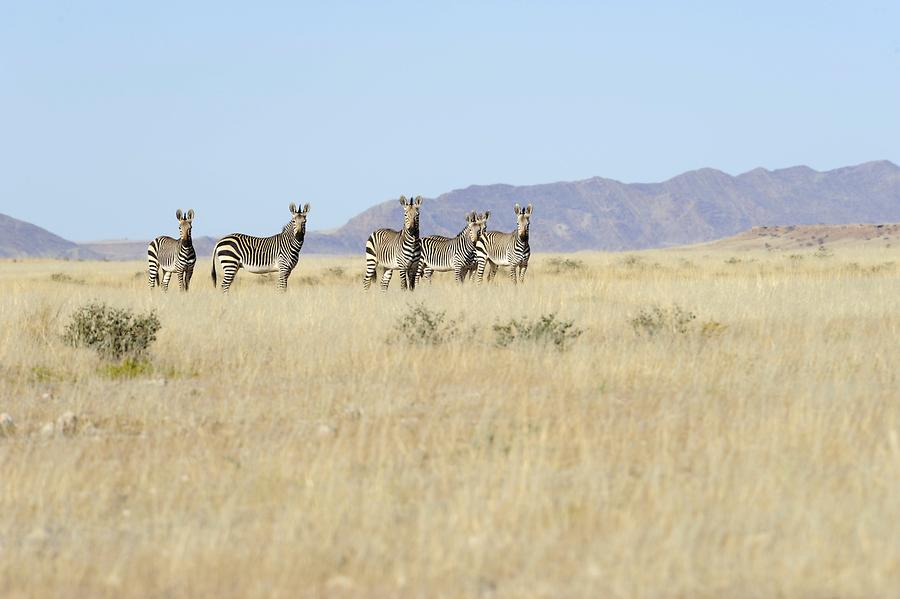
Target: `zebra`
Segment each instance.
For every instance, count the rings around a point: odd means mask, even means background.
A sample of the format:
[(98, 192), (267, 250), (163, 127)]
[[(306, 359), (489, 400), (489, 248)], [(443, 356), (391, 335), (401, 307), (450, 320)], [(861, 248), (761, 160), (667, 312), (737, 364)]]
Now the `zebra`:
[(417, 282), (424, 278), (430, 281), (434, 271), (453, 271), (457, 282), (462, 283), (470, 272), (475, 263), (475, 244), (485, 227), (487, 219), (491, 215), (489, 211), (483, 214), (477, 214), (473, 211), (466, 216), (467, 226), (455, 237), (451, 238), (435, 235), (422, 238), (422, 257), (419, 263)]
[(193, 246), (191, 233), (194, 211), (190, 208), (185, 215), (179, 208), (176, 212), (176, 217), (179, 222), (179, 240), (166, 236), (159, 236), (149, 243), (147, 251), (148, 269), (148, 284), (151, 289), (161, 284), (163, 291), (167, 291), (172, 273), (178, 273), (179, 288), (183, 291), (188, 291), (196, 260), (196, 254)]
[(517, 227), (515, 231), (508, 233), (497, 231), (485, 231), (479, 238), (476, 244), (477, 282), (480, 284), (483, 280), (485, 268), (490, 263), (489, 281), (499, 266), (509, 266), (509, 275), (514, 284), (518, 281), (524, 283), (530, 255), (529, 238), (529, 225), (533, 207), (531, 203), (525, 208), (521, 208), (518, 202), (515, 206), (515, 212), (517, 216)]
[(213, 286), (217, 287), (217, 264), (222, 272), (221, 290), (227, 294), (239, 268), (244, 268), (250, 272), (258, 274), (274, 272), (279, 272), (277, 289), (286, 291), (288, 279), (298, 262), (300, 251), (304, 242), (307, 218), (311, 206), (308, 202), (298, 211), (296, 204), (292, 202), (289, 207), (292, 217), (280, 233), (269, 237), (256, 237), (238, 233), (234, 233), (219, 240), (214, 247), (211, 274)]
[(384, 228), (375, 230), (368, 238), (365, 249), (366, 267), (364, 282), (364, 290), (369, 290), (379, 265), (385, 269), (381, 282), (381, 291), (387, 291), (394, 269), (400, 271), (402, 289), (414, 290), (422, 251), (419, 233), (419, 215), (422, 196), (407, 200), (405, 196), (400, 196), (399, 203), (404, 207), (404, 222), (402, 231)]

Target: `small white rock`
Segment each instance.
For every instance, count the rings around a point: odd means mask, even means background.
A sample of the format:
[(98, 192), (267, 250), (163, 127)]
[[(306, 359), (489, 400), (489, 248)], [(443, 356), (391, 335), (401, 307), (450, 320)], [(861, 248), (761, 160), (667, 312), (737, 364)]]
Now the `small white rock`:
[(77, 432), (78, 424), (78, 418), (73, 412), (69, 411), (64, 413), (57, 419), (56, 426), (59, 431), (64, 435), (69, 436), (73, 435)]
[(12, 437), (15, 433), (15, 424), (13, 418), (9, 414), (5, 413), (0, 413), (0, 437)]
[(327, 424), (323, 423), (318, 426), (317, 431), (317, 435), (321, 438), (325, 438), (333, 436), (335, 432), (334, 428)]
[(46, 422), (40, 430), (40, 435), (45, 438), (49, 438), (54, 436), (55, 430), (54, 424), (51, 422)]

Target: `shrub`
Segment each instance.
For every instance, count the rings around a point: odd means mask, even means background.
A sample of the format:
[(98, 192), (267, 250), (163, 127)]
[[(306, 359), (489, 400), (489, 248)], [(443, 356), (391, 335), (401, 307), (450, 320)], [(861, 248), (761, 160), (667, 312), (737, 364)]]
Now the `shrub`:
[(53, 273), (50, 277), (51, 280), (58, 283), (67, 283), (80, 285), (84, 285), (86, 282), (84, 279), (74, 278), (64, 273)]
[(552, 344), (558, 349), (563, 350), (583, 333), (583, 330), (576, 328), (573, 321), (566, 321), (558, 319), (555, 313), (541, 315), (537, 320), (529, 320), (528, 318), (514, 319), (505, 324), (494, 324), (493, 329), (496, 337), (495, 342), (497, 346), (506, 347), (516, 343), (525, 342)]
[(708, 339), (721, 336), (728, 327), (729, 326), (716, 321), (707, 321), (702, 324), (700, 332), (703, 337)]
[(641, 257), (633, 255), (627, 255), (622, 259), (621, 263), (625, 266), (631, 268), (638, 267), (642, 266), (643, 260)]
[(565, 258), (552, 258), (548, 260), (549, 272), (556, 274), (581, 271), (586, 268), (584, 262), (580, 260)]
[(641, 309), (638, 315), (630, 320), (631, 325), (637, 335), (653, 336), (665, 332), (676, 334), (683, 334), (687, 333), (692, 323), (696, 318), (695, 314), (682, 308), (676, 304), (669, 308), (657, 306)]
[(458, 337), (460, 331), (455, 320), (447, 319), (445, 312), (433, 311), (421, 303), (412, 306), (409, 312), (402, 317), (399, 324), (400, 336), (409, 343), (427, 345), (439, 345)]
[(156, 338), (156, 334), (162, 326), (154, 312), (138, 315), (127, 309), (113, 308), (99, 302), (92, 302), (77, 309), (66, 328), (64, 337), (67, 342), (75, 346), (88, 347), (94, 349), (104, 358), (119, 360), (124, 357), (139, 358), (143, 356)]
[(815, 257), (820, 258), (828, 258), (834, 255), (834, 253), (824, 245), (819, 245), (818, 248), (814, 254)]

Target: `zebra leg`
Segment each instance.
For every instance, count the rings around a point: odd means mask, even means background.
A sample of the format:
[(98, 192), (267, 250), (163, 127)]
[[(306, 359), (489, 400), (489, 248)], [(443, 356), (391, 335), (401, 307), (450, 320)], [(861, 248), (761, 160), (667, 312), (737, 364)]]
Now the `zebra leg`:
[(179, 290), (183, 292), (185, 291), (184, 271), (182, 271), (177, 274), (179, 285)]
[(432, 282), (432, 278), (435, 271), (432, 269), (428, 268), (424, 269), (424, 279), (426, 279), (429, 283), (430, 285)]
[(476, 259), (476, 267), (475, 280), (478, 285), (482, 284), (483, 282), (484, 273), (487, 262), (487, 259)]
[(279, 291), (286, 292), (287, 288), (288, 279), (291, 274), (291, 270), (282, 270), (279, 274), (279, 278), (277, 287)]
[(148, 253), (148, 285), (151, 289), (157, 286), (158, 282), (158, 263), (153, 255)]
[(524, 283), (525, 279), (525, 275), (528, 268), (528, 264), (526, 263), (521, 265), (520, 264), (519, 275), (520, 279), (520, 283)]
[(387, 291), (393, 273), (393, 269), (386, 268), (383, 274), (381, 281), (381, 291)]
[(186, 293), (189, 289), (190, 283), (193, 273), (193, 269), (192, 267), (185, 270), (183, 274), (183, 280), (184, 282), (183, 289)]
[(238, 268), (234, 264), (226, 263), (221, 263), (222, 275), (222, 292), (227, 293), (236, 275)]
[(165, 271), (164, 274), (162, 283), (163, 289), (166, 293), (168, 290), (168, 288), (170, 280), (172, 273), (172, 271)]
[(497, 265), (492, 262), (491, 261), (488, 276), (488, 281), (491, 282), (496, 276), (497, 272), (499, 268)]
[(364, 290), (367, 291), (370, 289), (371, 283), (375, 278), (377, 269), (377, 259), (367, 251), (366, 256), (366, 268), (364, 278)]
[(513, 284), (517, 284), (518, 268), (516, 265), (510, 265), (509, 270), (509, 274), (511, 281), (512, 279)]
[(406, 275), (407, 281), (407, 289), (411, 291), (415, 290), (416, 283), (417, 273), (419, 269), (419, 262), (415, 262), (407, 267)]
[(403, 267), (399, 269), (400, 273), (401, 285), (401, 289), (404, 290), (408, 289), (409, 284), (408, 277), (408, 267)]

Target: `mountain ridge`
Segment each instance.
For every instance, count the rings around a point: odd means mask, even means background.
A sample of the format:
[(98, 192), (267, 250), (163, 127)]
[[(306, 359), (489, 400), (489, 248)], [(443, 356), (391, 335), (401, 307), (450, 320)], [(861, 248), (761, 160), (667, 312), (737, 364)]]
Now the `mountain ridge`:
[[(599, 176), (578, 180), (519, 186), (505, 183), (477, 184), (455, 189), (425, 201), (421, 214), (422, 234), (456, 235), (462, 227), (466, 212), (491, 210), (490, 230), (513, 230), (514, 224), (513, 204), (533, 203), (532, 246), (534, 251), (629, 250), (701, 243), (731, 236), (756, 226), (900, 222), (900, 166), (884, 159), (822, 171), (802, 165), (770, 170), (760, 166), (735, 176), (711, 167), (690, 170), (656, 183), (628, 183)], [(395, 198), (374, 205), (350, 218), (344, 225), (327, 231), (308, 231), (303, 252), (325, 254), (361, 254), (370, 231), (380, 227), (398, 228), (403, 217)], [(109, 259), (131, 259), (143, 257), (147, 241), (74, 244), (55, 236), (57, 250), (72, 256), (100, 256)], [(215, 237), (194, 237), (198, 254), (210, 253)], [(15, 244), (18, 252), (27, 251), (27, 242)], [(0, 257), (4, 247), (0, 238)]]

